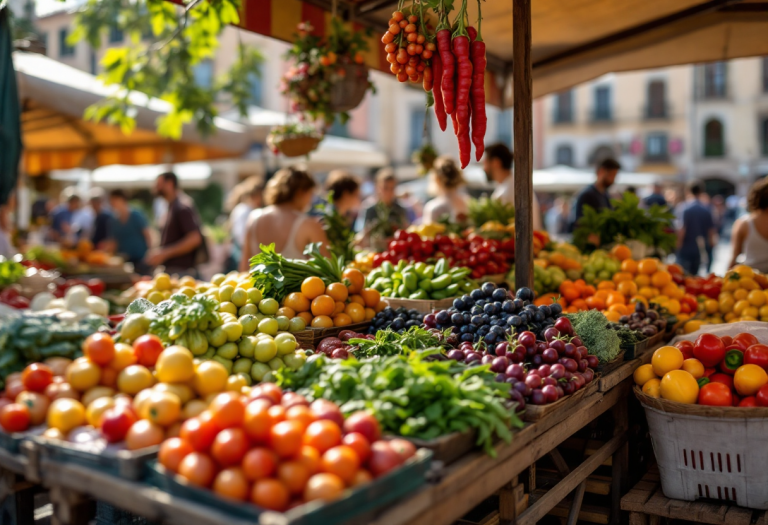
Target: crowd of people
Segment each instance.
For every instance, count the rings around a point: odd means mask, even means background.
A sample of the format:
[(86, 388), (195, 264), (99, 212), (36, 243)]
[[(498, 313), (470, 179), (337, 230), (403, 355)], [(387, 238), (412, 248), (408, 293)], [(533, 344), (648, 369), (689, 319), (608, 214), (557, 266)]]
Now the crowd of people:
[[(291, 167), (278, 170), (266, 183), (260, 176), (251, 176), (236, 186), (228, 197), (228, 252), (222, 270), (248, 270), (250, 257), (259, 252), (259, 245), (274, 244), (277, 251), (290, 258), (304, 258), (304, 246), (319, 242), (327, 250), (328, 239), (317, 203), (332, 207), (348, 228), (356, 232), (356, 245), (382, 251), (395, 231), (416, 223), (429, 224), (446, 220), (461, 223), (467, 219), (470, 199), (464, 175), (452, 157), (437, 157), (429, 174), (433, 197), (424, 204), (398, 191), (398, 178), (392, 168), (382, 168), (371, 181), (362, 181), (346, 171), (336, 170), (328, 174), (322, 188), (309, 172)], [(94, 247), (123, 256), (140, 274), (150, 274), (161, 265), (167, 272), (195, 276), (210, 257), (200, 218), (191, 199), (181, 189), (176, 174), (168, 172), (156, 177), (154, 219), (151, 223), (141, 210), (131, 205), (125, 192), (118, 188), (107, 193), (95, 187), (84, 197), (72, 187), (64, 189), (56, 206), (35, 202), (32, 218), (45, 224), (45, 240), (68, 247), (87, 239)], [(690, 274), (711, 270), (715, 245), (720, 237), (732, 236), (731, 266), (742, 253), (747, 264), (768, 272), (768, 180), (760, 180), (750, 189), (747, 214), (737, 220), (735, 207), (719, 196), (709, 198), (700, 182), (689, 186), (684, 197), (679, 197), (675, 190), (654, 182), (641, 200), (641, 206), (666, 206), (674, 213), (678, 242), (675, 258)], [(596, 166), (595, 180), (571, 199), (563, 194), (540, 202), (536, 193), (531, 203), (535, 230), (547, 229), (554, 237), (568, 239), (589, 205), (596, 210), (612, 207), (612, 189), (621, 166), (615, 159), (605, 159)], [(487, 146), (482, 165), (489, 183), (496, 184), (491, 197), (513, 205), (515, 192), (511, 150), (502, 143)], [(0, 235), (0, 252), (11, 250)], [(7, 213), (0, 208), (0, 233)], [(726, 227), (732, 221), (732, 233)]]

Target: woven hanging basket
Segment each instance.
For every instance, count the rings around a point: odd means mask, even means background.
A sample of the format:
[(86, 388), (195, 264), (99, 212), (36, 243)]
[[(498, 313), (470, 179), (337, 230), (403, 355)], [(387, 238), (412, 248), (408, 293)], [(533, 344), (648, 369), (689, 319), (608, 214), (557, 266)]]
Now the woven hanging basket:
[(293, 157), (306, 156), (317, 148), (322, 139), (314, 136), (288, 136), (277, 139), (268, 138), (268, 143), (273, 146), (286, 157)]
[(348, 64), (340, 66), (345, 72), (344, 77), (338, 81), (331, 87), (330, 94), (330, 107), (333, 112), (345, 112), (356, 108), (362, 101), (369, 86), (368, 74), (369, 70), (367, 66), (356, 64)]

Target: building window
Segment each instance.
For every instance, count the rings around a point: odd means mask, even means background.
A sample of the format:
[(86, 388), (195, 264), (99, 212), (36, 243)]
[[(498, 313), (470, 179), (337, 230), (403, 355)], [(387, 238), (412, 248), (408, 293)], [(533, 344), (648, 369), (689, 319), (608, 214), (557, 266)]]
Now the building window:
[(666, 91), (665, 86), (665, 82), (661, 80), (650, 81), (648, 85), (647, 96), (646, 118), (663, 118), (667, 117), (667, 110), (665, 96)]
[(511, 148), (512, 146), (512, 109), (508, 109), (499, 112), (497, 116), (497, 141), (506, 145)]
[(712, 119), (707, 121), (704, 127), (704, 157), (721, 157), (725, 155), (723, 125), (718, 119)]
[(48, 32), (40, 34), (40, 40), (42, 45), (45, 50), (45, 53), (47, 56), (48, 52)]
[(347, 122), (342, 124), (338, 118), (336, 118), (331, 126), (328, 131), (328, 134), (333, 136), (347, 138), (349, 137)]
[(571, 89), (567, 91), (561, 92), (555, 95), (554, 122), (557, 123), (568, 123), (573, 122), (573, 93)]
[(418, 107), (411, 110), (410, 119), (409, 152), (412, 153), (421, 148), (422, 144), (429, 142), (429, 126), (425, 127), (425, 111), (423, 107)]
[(768, 116), (762, 120), (761, 131), (762, 155), (768, 157)]
[(118, 28), (114, 26), (110, 28), (109, 35), (108, 39), (110, 44), (119, 43), (123, 41), (124, 36), (123, 31)]
[(595, 88), (594, 93), (594, 121), (610, 121), (612, 117), (611, 113), (610, 86), (600, 86)]
[(727, 87), (727, 71), (725, 62), (717, 62), (704, 65), (704, 96), (707, 98), (722, 98), (726, 97)]
[(573, 155), (573, 150), (572, 146), (568, 145), (559, 145), (556, 150), (556, 165), (574, 166)]
[(202, 88), (210, 88), (213, 84), (213, 62), (209, 60), (202, 61), (193, 67), (193, 74), (195, 82)]
[(762, 89), (764, 93), (768, 93), (768, 57), (762, 57)]
[(659, 133), (650, 133), (646, 136), (645, 155), (647, 161), (653, 161), (657, 162), (668, 161), (669, 154), (668, 141), (668, 137), (666, 133), (657, 132)]
[(262, 104), (263, 90), (263, 86), (261, 72), (258, 74), (250, 74), (248, 78), (250, 83), (250, 103), (258, 106)]
[(67, 39), (69, 35), (68, 29), (60, 29), (59, 32), (59, 56), (62, 57), (74, 56), (75, 52), (75, 48), (67, 43)]

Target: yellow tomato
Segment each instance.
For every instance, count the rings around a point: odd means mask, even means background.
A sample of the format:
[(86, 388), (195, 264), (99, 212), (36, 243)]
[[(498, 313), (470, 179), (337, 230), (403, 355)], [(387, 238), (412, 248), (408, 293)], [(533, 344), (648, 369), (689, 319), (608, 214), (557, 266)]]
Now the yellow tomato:
[(750, 304), (755, 307), (760, 307), (766, 304), (766, 297), (765, 293), (761, 290), (753, 290), (749, 292), (748, 297), (747, 298)]
[(735, 280), (731, 279), (725, 279), (722, 286), (722, 291), (729, 292), (734, 292), (740, 288), (738, 279)]
[(664, 375), (661, 381), (660, 388), (660, 394), (662, 398), (672, 401), (688, 404), (695, 404), (698, 398), (699, 386), (696, 380), (690, 373), (683, 370), (672, 370)]
[(701, 362), (697, 359), (693, 358), (690, 358), (683, 361), (682, 370), (683, 370), (689, 373), (696, 379), (703, 377), (705, 373), (705, 368)]
[(653, 378), (644, 384), (642, 388), (642, 392), (649, 396), (656, 398), (660, 398), (660, 390), (661, 380), (657, 378)]
[(760, 317), (768, 317), (768, 305), (766, 305), (759, 308), (759, 313)]
[(747, 299), (749, 295), (749, 291), (745, 289), (741, 288), (739, 288), (733, 292), (733, 296), (736, 301), (740, 301), (747, 300)]
[(732, 271), (736, 273), (739, 277), (746, 278), (754, 278), (754, 270), (750, 267), (746, 265), (736, 265)]
[(638, 294), (648, 299), (652, 298), (656, 295), (652, 287), (644, 286), (638, 290)]
[(178, 421), (181, 410), (181, 403), (179, 397), (170, 392), (154, 391), (142, 406), (142, 412), (139, 416), (161, 426), (168, 426)]
[(719, 310), (719, 305), (717, 301), (713, 299), (708, 299), (704, 301), (704, 311), (708, 314), (716, 314)]
[(737, 316), (741, 316), (745, 309), (749, 307), (750, 303), (746, 300), (740, 300), (735, 303), (735, 304), (732, 311)]
[(750, 307), (745, 308), (743, 312), (742, 313), (742, 317), (758, 318), (759, 314), (759, 310), (758, 308), (754, 306), (750, 306)]
[(228, 373), (224, 365), (215, 361), (207, 361), (202, 363), (197, 367), (193, 381), (193, 388), (197, 391), (198, 395), (203, 396), (224, 391), (227, 384)]
[(66, 373), (66, 380), (75, 390), (83, 392), (99, 384), (101, 376), (101, 371), (100, 367), (85, 357), (81, 357), (72, 362), (67, 368)]
[(723, 317), (723, 318), (726, 323), (732, 322), (734, 320), (739, 318), (732, 312), (727, 312)]
[(680, 369), (683, 363), (684, 359), (682, 352), (678, 349), (672, 346), (665, 346), (656, 350), (652, 357), (652, 365), (653, 371), (657, 376), (662, 377), (666, 374), (671, 371)]
[(151, 372), (145, 367), (141, 365), (131, 365), (120, 372), (117, 381), (118, 390), (124, 393), (135, 395), (145, 389), (152, 387), (155, 381)]
[(118, 372), (137, 362), (137, 358), (133, 350), (132, 346), (124, 343), (117, 343), (115, 346), (115, 356), (109, 364), (108, 367)]
[(243, 387), (249, 386), (245, 374), (240, 373), (228, 377), (227, 382), (226, 390), (228, 391), (241, 392)]
[(198, 399), (194, 399), (187, 403), (184, 407), (181, 413), (181, 418), (184, 420), (189, 419), (198, 415), (207, 409), (208, 404), (203, 401)]
[(670, 314), (674, 315), (678, 315), (680, 313), (681, 309), (681, 305), (679, 301), (675, 299), (671, 299), (666, 302), (666, 307)]
[(98, 386), (90, 389), (83, 394), (80, 400), (84, 406), (88, 406), (97, 399), (104, 397), (112, 397), (115, 393), (114, 389), (109, 387), (102, 386)]
[(115, 405), (114, 399), (110, 397), (101, 397), (91, 402), (88, 406), (86, 412), (86, 420), (90, 425), (98, 428), (100, 425), (101, 417), (107, 410)]
[(650, 286), (651, 282), (651, 279), (649, 275), (643, 274), (639, 274), (635, 277), (634, 281), (635, 283), (639, 288), (646, 287)]
[(635, 382), (638, 386), (643, 386), (649, 381), (653, 379), (658, 379), (654, 372), (652, 364), (644, 364), (637, 368), (633, 374), (633, 378)]
[(180, 346), (172, 346), (162, 351), (159, 355), (155, 366), (158, 380), (165, 383), (172, 383), (189, 381), (193, 378), (195, 371), (193, 361), (194, 357), (188, 349)]
[(696, 331), (700, 329), (702, 325), (706, 325), (706, 322), (699, 320), (689, 320), (684, 325), (684, 333), (688, 334)]
[(761, 288), (754, 279), (750, 277), (743, 277), (738, 281), (741, 288), (748, 290), (758, 290)]
[(183, 405), (195, 397), (194, 393), (191, 387), (186, 384), (174, 383), (158, 383), (151, 388), (155, 391), (175, 393)]
[(66, 434), (73, 429), (86, 423), (86, 410), (79, 401), (67, 398), (62, 398), (53, 401), (49, 408), (47, 419), (47, 423), (49, 427), (57, 429)]
[(764, 369), (757, 365), (753, 364), (747, 364), (738, 368), (734, 376), (734, 387), (740, 396), (751, 396), (756, 394), (760, 388), (768, 382), (768, 374)]

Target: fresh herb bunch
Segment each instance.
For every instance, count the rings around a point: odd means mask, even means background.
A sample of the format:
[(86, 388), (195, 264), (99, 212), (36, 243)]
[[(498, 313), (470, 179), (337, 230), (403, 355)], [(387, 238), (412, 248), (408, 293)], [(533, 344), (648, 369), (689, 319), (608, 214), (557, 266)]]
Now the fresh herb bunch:
[[(219, 305), (218, 301), (212, 297), (201, 294), (196, 295), (191, 298), (181, 293), (176, 293), (168, 300), (160, 302), (157, 306), (143, 314), (150, 319), (149, 333), (159, 336), (167, 344), (180, 344), (176, 341), (184, 335), (193, 331), (206, 330), (209, 326), (213, 326), (219, 323), (218, 311)], [(187, 347), (187, 343), (181, 346)]]
[(629, 328), (627, 326), (616, 323), (609, 323), (608, 327), (614, 331), (619, 337), (621, 347), (630, 347), (648, 338), (640, 332)]
[(260, 245), (260, 253), (250, 259), (251, 275), (256, 288), (262, 291), (264, 297), (270, 297), (280, 301), (290, 293), (300, 291), (302, 282), (308, 277), (313, 276), (320, 277), (327, 284), (335, 282), (342, 282), (342, 269), (344, 265), (343, 256), (326, 258), (319, 251), (320, 243), (308, 244), (303, 254), (310, 256), (308, 261), (286, 259), (275, 250), (275, 244)]
[(354, 261), (355, 253), (354, 245), (355, 235), (354, 231), (350, 228), (346, 217), (342, 216), (333, 204), (333, 192), (329, 192), (327, 199), (327, 203), (318, 203), (314, 208), (322, 214), (321, 218), (325, 232), (329, 240), (329, 250), (336, 257), (343, 256), (345, 264)]
[(0, 256), (0, 287), (4, 287), (15, 283), (25, 275), (25, 267), (17, 261), (5, 259), (4, 257)]
[[(429, 331), (417, 326), (413, 326), (402, 334), (388, 328), (375, 332), (375, 340), (363, 339), (351, 339), (349, 343), (359, 348), (353, 352), (357, 358), (377, 356), (390, 356), (403, 354), (413, 350), (424, 350), (441, 346), (441, 339)], [(450, 334), (450, 329), (445, 331), (445, 338)]]
[[(355, 31), (347, 29), (342, 21), (334, 17), (331, 21), (330, 31), (327, 37), (319, 37), (312, 34), (313, 28), (309, 22), (300, 22), (293, 45), (283, 58), (294, 63), (281, 80), (281, 90), (292, 102), (292, 110), (305, 112), (311, 120), (322, 119), (326, 125), (330, 126), (336, 117), (331, 102), (331, 89), (335, 83), (343, 79), (346, 74), (345, 65), (364, 64), (364, 52), (368, 51), (367, 37), (371, 31)], [(341, 124), (345, 123), (349, 118), (349, 113), (343, 112), (338, 114)], [(373, 90), (373, 84), (368, 82), (369, 88)]]
[(608, 320), (599, 310), (588, 310), (581, 312), (565, 315), (571, 322), (575, 332), (579, 337), (587, 348), (590, 354), (597, 356), (601, 363), (606, 363), (611, 361), (617, 357), (620, 352), (620, 340), (619, 336), (615, 330), (610, 329)]
[[(676, 237), (672, 226), (674, 216), (668, 208), (656, 204), (647, 209), (640, 208), (640, 199), (635, 195), (625, 192), (621, 199), (612, 200), (613, 209), (604, 208), (598, 212), (588, 205), (584, 206), (584, 213), (574, 231), (573, 243), (582, 251), (589, 251), (618, 242), (623, 242), (628, 239), (633, 239), (652, 247), (662, 254), (671, 253), (676, 247)], [(590, 237), (596, 233), (600, 239), (600, 245), (596, 246), (589, 241)]]
[(501, 201), (485, 197), (483, 198), (470, 200), (469, 205), (469, 216), (470, 222), (477, 228), (481, 228), (486, 222), (495, 221), (503, 225), (507, 225), (515, 218), (515, 210), (513, 205), (504, 203)]
[(362, 360), (331, 361), (320, 355), (295, 372), (285, 368), (276, 372), (279, 386), (298, 392), (309, 399), (325, 398), (338, 403), (343, 413), (347, 414), (364, 409), (371, 410), (379, 421), (385, 433), (421, 439), (432, 439), (454, 432), (462, 432), (472, 429), (477, 430), (477, 441), (489, 455), (494, 456), (493, 440), (496, 435), (508, 443), (512, 438), (510, 427), (521, 427), (522, 423), (512, 409), (505, 406), (510, 386), (505, 383), (496, 383), (488, 365), (467, 368), (452, 361), (428, 361), (429, 351)]

